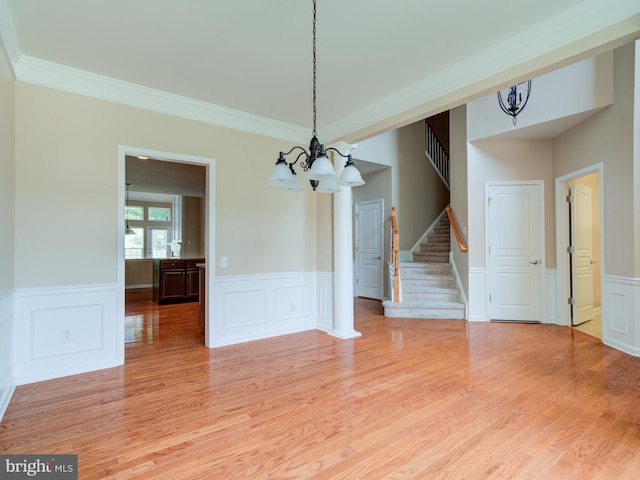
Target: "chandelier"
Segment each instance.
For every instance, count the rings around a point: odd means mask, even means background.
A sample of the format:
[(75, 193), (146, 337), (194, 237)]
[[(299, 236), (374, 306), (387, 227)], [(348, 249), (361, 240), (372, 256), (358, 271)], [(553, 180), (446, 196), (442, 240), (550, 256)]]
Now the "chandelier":
[[(294, 191), (304, 190), (294, 168), (297, 163), (303, 171), (309, 172), (308, 178), (314, 191), (333, 193), (341, 191), (339, 186), (355, 187), (365, 184), (351, 156), (342, 154), (338, 149), (332, 147), (326, 148), (318, 141), (316, 126), (317, 117), (316, 112), (316, 96), (317, 92), (316, 79), (316, 0), (313, 0), (313, 124), (312, 137), (308, 150), (300, 146), (295, 146), (287, 152), (280, 152), (274, 168), (268, 181), (268, 185), (279, 186), (281, 190)], [(330, 151), (347, 159), (339, 178), (326, 154)], [(291, 163), (287, 163), (285, 157), (296, 152), (297, 156)]]
[[(520, 114), (528, 102), (531, 90), (532, 81), (528, 80), (527, 82), (522, 82), (511, 86), (508, 90), (506, 105), (501, 93), (503, 92), (499, 91), (497, 93), (499, 104), (503, 112), (513, 118), (513, 125), (516, 125), (517, 121), (517, 115)], [(522, 86), (526, 84), (526, 93), (523, 101), (523, 95)]]

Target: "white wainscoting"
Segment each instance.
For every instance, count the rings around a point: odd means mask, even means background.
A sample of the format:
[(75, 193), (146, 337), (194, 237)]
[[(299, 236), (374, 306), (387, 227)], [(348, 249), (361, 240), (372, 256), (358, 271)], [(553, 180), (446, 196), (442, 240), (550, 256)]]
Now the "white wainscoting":
[(556, 324), (560, 325), (560, 318), (558, 309), (560, 305), (559, 300), (558, 278), (557, 269), (547, 269), (545, 273), (545, 297), (546, 313), (545, 318), (542, 319), (542, 323)]
[(12, 295), (0, 301), (0, 422), (10, 401), (16, 385), (14, 377), (13, 354), (13, 339), (14, 299)]
[(124, 350), (123, 327), (117, 313), (117, 285), (106, 285), (17, 291), (15, 296), (14, 349), (14, 374), (17, 385), (116, 366), (124, 363)]
[[(331, 306), (326, 303), (332, 299), (325, 285), (326, 281), (319, 282), (317, 272), (301, 272), (295, 273), (216, 277), (212, 309), (213, 319), (212, 346), (217, 347), (281, 335), (315, 329), (320, 317), (319, 312), (324, 312), (322, 323), (327, 325), (330, 320), (328, 313)], [(322, 291), (322, 299), (318, 290)]]
[(603, 343), (626, 353), (636, 356), (640, 356), (640, 329), (637, 324), (640, 312), (640, 278), (633, 278), (604, 275), (602, 279), (603, 284), (602, 307), (602, 337)]
[(468, 321), (490, 321), (487, 314), (486, 297), (486, 268), (469, 268), (469, 306)]
[(316, 328), (325, 332), (330, 332), (334, 330), (334, 326), (333, 277), (333, 273), (329, 272), (317, 272), (317, 313)]

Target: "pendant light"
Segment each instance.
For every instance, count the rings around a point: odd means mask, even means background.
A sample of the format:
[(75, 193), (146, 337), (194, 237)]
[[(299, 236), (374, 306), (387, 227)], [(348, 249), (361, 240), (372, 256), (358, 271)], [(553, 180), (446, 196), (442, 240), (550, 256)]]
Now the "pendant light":
[(126, 183), (126, 191), (125, 212), (125, 217), (126, 223), (125, 234), (128, 235), (134, 235), (137, 233), (129, 226), (128, 221), (128, 216), (126, 207), (128, 207), (129, 193), (129, 191), (130, 183)]
[[(308, 149), (297, 145), (287, 152), (280, 152), (274, 168), (268, 181), (269, 185), (278, 186), (282, 190), (296, 191), (303, 190), (295, 172), (294, 167), (298, 162), (303, 171), (309, 172), (308, 178), (314, 191), (335, 193), (340, 191), (338, 185), (352, 187), (365, 184), (350, 155), (345, 155), (335, 148), (326, 148), (318, 141), (316, 125), (317, 121), (316, 104), (317, 89), (316, 66), (316, 0), (313, 0), (313, 123), (312, 138)], [(329, 150), (347, 159), (346, 165), (338, 179), (331, 162), (326, 155)], [(293, 163), (288, 163), (284, 158), (294, 152), (299, 152)], [(317, 188), (322, 181), (323, 187)]]

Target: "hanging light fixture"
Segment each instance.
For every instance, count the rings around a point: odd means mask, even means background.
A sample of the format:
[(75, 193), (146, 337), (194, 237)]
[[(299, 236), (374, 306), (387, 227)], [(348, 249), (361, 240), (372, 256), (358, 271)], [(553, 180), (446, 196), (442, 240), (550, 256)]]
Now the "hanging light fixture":
[[(316, 0), (313, 0), (313, 124), (312, 137), (308, 150), (300, 146), (296, 146), (287, 152), (280, 152), (274, 168), (268, 181), (269, 185), (278, 186), (282, 190), (296, 191), (304, 190), (294, 169), (295, 164), (300, 161), (299, 165), (305, 172), (309, 171), (308, 178), (314, 191), (334, 193), (340, 191), (339, 186), (348, 186), (353, 187), (365, 184), (350, 155), (344, 155), (337, 149), (332, 147), (325, 149), (317, 137), (316, 123), (317, 119), (316, 108), (316, 96), (317, 90), (316, 83)], [(347, 159), (345, 166), (338, 179), (332, 164), (326, 155), (330, 150)], [(284, 158), (294, 152), (299, 152), (297, 156), (293, 162), (289, 163)], [(321, 181), (323, 186), (318, 188)]]
[[(501, 90), (497, 92), (498, 100), (502, 111), (513, 118), (513, 125), (516, 125), (517, 121), (517, 115), (520, 114), (528, 102), (531, 90), (532, 81), (528, 80), (527, 82), (522, 82), (511, 86), (508, 90), (506, 105), (503, 99)], [(523, 101), (523, 95), (522, 86), (526, 84), (526, 94)]]
[(126, 208), (128, 205), (129, 193), (129, 189), (130, 183), (126, 183), (126, 191), (125, 212), (125, 217), (126, 221), (125, 234), (128, 235), (134, 235), (137, 233), (129, 226), (128, 221), (128, 217)]

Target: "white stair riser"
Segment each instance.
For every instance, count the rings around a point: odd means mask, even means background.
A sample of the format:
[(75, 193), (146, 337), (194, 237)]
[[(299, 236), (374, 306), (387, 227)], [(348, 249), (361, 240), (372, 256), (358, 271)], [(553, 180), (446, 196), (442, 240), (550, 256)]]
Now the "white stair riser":
[(415, 301), (426, 302), (430, 301), (435, 302), (449, 301), (454, 302), (460, 302), (460, 293), (455, 291), (442, 293), (438, 292), (409, 292), (403, 291), (402, 296), (402, 301)]

